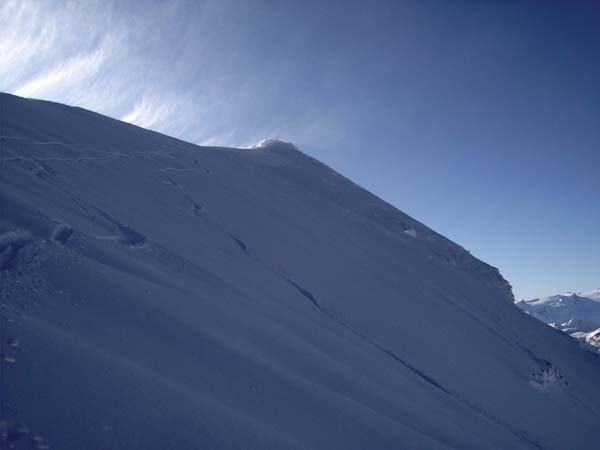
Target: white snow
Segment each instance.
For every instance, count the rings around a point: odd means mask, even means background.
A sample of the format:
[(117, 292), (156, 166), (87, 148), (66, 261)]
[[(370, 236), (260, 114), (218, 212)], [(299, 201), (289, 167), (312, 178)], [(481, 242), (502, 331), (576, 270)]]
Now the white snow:
[(297, 150), (297, 148), (294, 144), (276, 139), (263, 139), (250, 146), (251, 149), (279, 148)]
[(568, 334), (579, 342), (585, 349), (600, 353), (600, 342), (597, 337), (600, 330), (600, 288), (587, 292), (570, 292), (529, 300), (518, 301), (516, 305), (532, 316), (545, 323)]
[(409, 229), (405, 229), (404, 232), (405, 233), (410, 236), (414, 238), (418, 237), (417, 236), (417, 233), (415, 229), (413, 228), (407, 228)]
[(80, 109), (0, 94), (2, 112), (1, 149), (0, 232), (4, 258), (0, 273), (3, 336), (20, 345), (7, 347), (6, 356), (16, 361), (4, 367), (3, 395), (9, 427), (20, 431), (19, 448), (46, 446), (62, 449), (326, 449), (562, 450), (597, 447), (600, 424), (600, 362), (595, 355), (579, 350), (575, 341), (516, 309), (509, 284), (492, 268), (452, 242), (287, 144), (270, 141), (259, 146), (263, 151), (199, 147)]

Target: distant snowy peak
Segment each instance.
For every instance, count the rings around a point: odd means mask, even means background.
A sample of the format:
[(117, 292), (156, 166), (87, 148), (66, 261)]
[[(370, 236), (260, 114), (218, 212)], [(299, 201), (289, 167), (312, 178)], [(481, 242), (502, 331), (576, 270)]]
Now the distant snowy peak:
[(578, 294), (580, 296), (600, 301), (600, 288), (599, 288), (591, 291)]
[(562, 294), (557, 294), (545, 297), (536, 298), (531, 300), (520, 300), (529, 304), (537, 304), (539, 305), (549, 303), (571, 301), (575, 300), (579, 298), (584, 298), (597, 301), (600, 301), (600, 288), (591, 291), (585, 292), (578, 292), (568, 291)]
[(519, 308), (543, 322), (570, 335), (579, 341), (585, 348), (600, 352), (600, 288), (591, 291), (578, 293), (570, 292), (528, 300), (522, 300), (516, 303)]

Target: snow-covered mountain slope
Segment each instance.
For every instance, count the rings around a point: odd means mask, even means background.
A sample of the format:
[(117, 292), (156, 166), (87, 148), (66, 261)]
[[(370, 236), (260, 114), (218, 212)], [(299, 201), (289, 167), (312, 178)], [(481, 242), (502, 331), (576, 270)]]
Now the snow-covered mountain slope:
[[(509, 286), (495, 269), (471, 256), (468, 252), (286, 143), (266, 142), (254, 149), (203, 148), (76, 108), (1, 94), (2, 151), (0, 231), (0, 273), (5, 351), (2, 391), (12, 439), (22, 447), (46, 445), (61, 449), (459, 449), (586, 449), (598, 444), (600, 424), (600, 362), (596, 355), (578, 350), (576, 342), (515, 308)], [(18, 431), (17, 422), (27, 425), (30, 435)]]
[(517, 306), (541, 321), (551, 326), (567, 333), (579, 341), (583, 348), (600, 353), (600, 288), (589, 292), (577, 293), (570, 292), (526, 301), (522, 300), (517, 302)]

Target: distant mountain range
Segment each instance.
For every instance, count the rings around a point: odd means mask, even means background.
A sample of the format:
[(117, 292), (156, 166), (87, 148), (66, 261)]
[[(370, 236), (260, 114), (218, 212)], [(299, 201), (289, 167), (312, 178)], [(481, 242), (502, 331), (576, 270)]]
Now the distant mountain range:
[(600, 353), (600, 288), (592, 291), (580, 293), (569, 292), (526, 301), (522, 300), (516, 303), (518, 307), (545, 323), (570, 335), (579, 341), (584, 348), (595, 352)]

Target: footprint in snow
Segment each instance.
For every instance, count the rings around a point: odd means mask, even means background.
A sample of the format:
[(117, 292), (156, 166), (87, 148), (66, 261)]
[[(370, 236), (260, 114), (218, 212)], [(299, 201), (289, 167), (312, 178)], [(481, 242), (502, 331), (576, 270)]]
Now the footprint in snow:
[(12, 261), (15, 256), (20, 249), (30, 242), (34, 240), (34, 238), (29, 232), (21, 230), (11, 230), (0, 235), (0, 271), (9, 268)]
[(99, 239), (105, 239), (114, 240), (125, 246), (134, 247), (141, 247), (145, 246), (147, 240), (146, 236), (127, 226), (116, 220), (107, 213), (102, 210), (98, 209), (98, 212), (109, 222), (115, 227), (118, 234), (116, 236), (104, 237), (96, 237)]
[(59, 221), (55, 220), (56, 225), (52, 231), (51, 235), (51, 239), (60, 243), (65, 244), (71, 236), (73, 232), (73, 228)]

